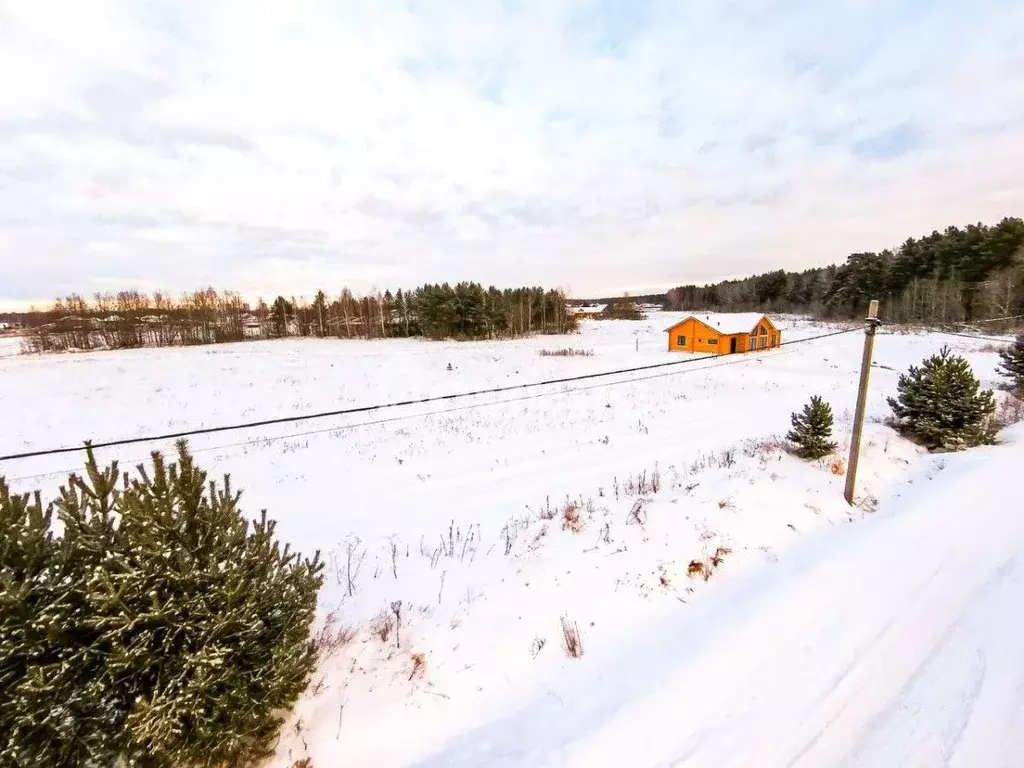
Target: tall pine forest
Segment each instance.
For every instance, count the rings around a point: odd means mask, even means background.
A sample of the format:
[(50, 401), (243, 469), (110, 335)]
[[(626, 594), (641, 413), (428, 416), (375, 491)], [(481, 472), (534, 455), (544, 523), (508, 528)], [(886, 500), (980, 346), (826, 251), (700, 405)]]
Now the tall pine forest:
[(780, 269), (745, 278), (700, 286), (687, 284), (668, 291), (665, 305), (672, 310), (762, 311), (791, 312), (827, 318), (856, 318), (862, 316), (870, 299), (882, 299), (885, 320), (896, 323), (948, 324), (1024, 314), (1024, 221), (1020, 218), (1005, 218), (994, 225), (974, 224), (961, 228), (954, 226), (917, 239), (911, 237), (894, 250), (852, 253), (844, 264), (793, 272)]

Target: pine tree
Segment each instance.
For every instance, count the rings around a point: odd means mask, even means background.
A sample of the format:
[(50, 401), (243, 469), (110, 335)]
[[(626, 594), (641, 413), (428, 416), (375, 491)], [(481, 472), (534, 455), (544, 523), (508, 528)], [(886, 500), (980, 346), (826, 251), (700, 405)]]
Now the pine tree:
[[(43, 507), (40, 496), (13, 496), (0, 479), (0, 587), (0, 765), (111, 766), (118, 753), (118, 745), (109, 735), (118, 732), (127, 705), (105, 674), (105, 660), (111, 649), (101, 643), (98, 615), (91, 600), (91, 579), (108, 557), (116, 557), (112, 504), (117, 474), (116, 465), (106, 472), (92, 475), (91, 496), (82, 497), (75, 491), (77, 479), (73, 475), (57, 503)], [(64, 527), (60, 538), (53, 536), (51, 525), (55, 508)]]
[(321, 338), (325, 336), (327, 308), (326, 296), (322, 290), (317, 293), (312, 306), (315, 316), (318, 331), (317, 335)]
[(924, 360), (920, 367), (911, 366), (906, 374), (901, 374), (898, 383), (899, 397), (888, 399), (901, 431), (919, 441), (930, 450), (953, 450), (991, 441), (989, 421), (995, 410), (994, 396), (990, 390), (981, 391), (979, 382), (966, 359), (951, 354), (949, 348), (943, 347), (939, 354)]
[(271, 335), (276, 338), (285, 337), (289, 335), (289, 328), (290, 322), (294, 315), (294, 306), (281, 296), (277, 296), (271, 308)]
[(1002, 362), (999, 369), (1002, 374), (1010, 379), (1014, 392), (1024, 396), (1024, 334), (1020, 334), (1013, 345), (1000, 352)]
[(125, 755), (151, 760), (159, 755), (163, 765), (217, 765), (263, 757), (280, 725), (274, 711), (290, 707), (302, 692), (315, 663), (315, 652), (308, 639), (321, 581), (319, 555), (307, 561), (274, 539), (275, 524), (264, 513), (251, 527), (238, 510), (239, 494), (232, 491), (228, 476), (220, 489), (196, 467), (182, 442), (179, 446), (177, 464), (166, 465), (160, 454), (154, 454), (151, 474), (145, 472), (124, 491), (119, 502), (124, 559), (96, 585), (97, 600), (120, 603), (121, 612), (104, 623), (104, 640), (120, 651), (108, 660), (108, 675), (130, 684), (129, 697), (137, 703), (125, 721)]
[(834, 421), (830, 405), (817, 396), (812, 397), (801, 413), (793, 413), (791, 417), (792, 429), (787, 435), (787, 439), (795, 443), (797, 455), (809, 459), (818, 459), (832, 452), (837, 445), (830, 440)]
[[(127, 765), (151, 768), (247, 764), (268, 754), (280, 723), (278, 713), (291, 707), (304, 689), (317, 658), (309, 637), (323, 571), (318, 554), (309, 561), (276, 542), (274, 524), (264, 513), (252, 526), (243, 518), (227, 477), (221, 487), (207, 480), (181, 442), (175, 465), (154, 454), (151, 472), (139, 466), (139, 477), (119, 489), (117, 465), (100, 470), (90, 449), (84, 478), (73, 476), (54, 504), (44, 509), (40, 497), (14, 496), (0, 479), (0, 691), (0, 765), (93, 766)], [(54, 510), (64, 527), (58, 537), (50, 529)]]

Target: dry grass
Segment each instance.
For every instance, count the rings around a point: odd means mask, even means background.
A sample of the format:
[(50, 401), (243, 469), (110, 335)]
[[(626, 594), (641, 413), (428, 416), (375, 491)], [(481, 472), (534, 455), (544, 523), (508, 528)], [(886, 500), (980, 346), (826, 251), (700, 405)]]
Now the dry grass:
[(756, 440), (748, 440), (743, 443), (742, 450), (747, 457), (763, 456), (778, 453), (789, 452), (789, 444), (780, 437), (776, 435), (764, 439)]
[(996, 429), (1002, 429), (1024, 420), (1024, 400), (1015, 396), (1011, 395), (1003, 399), (999, 404), (994, 419)]
[[(631, 474), (622, 486), (622, 493), (627, 496), (631, 496), (635, 495), (646, 496), (660, 492), (662, 485), (662, 480), (660, 470), (656, 462), (653, 470), (649, 473), (645, 470), (637, 474), (635, 480)], [(616, 478), (614, 487), (616, 494), (616, 498), (618, 498), (618, 483)]]
[(530, 646), (530, 651), (533, 658), (536, 658), (546, 645), (546, 639), (536, 635)]
[(724, 562), (724, 557), (729, 554), (731, 554), (731, 549), (721, 546), (716, 548), (715, 552), (711, 557), (709, 562), (715, 570)]
[(370, 628), (371, 635), (377, 638), (383, 643), (387, 642), (394, 628), (394, 622), (390, 611), (382, 610), (371, 623)]
[(998, 353), (1004, 351), (1010, 346), (1012, 342), (1008, 341), (1005, 343), (1000, 344), (994, 343), (986, 343), (978, 349), (979, 352), (992, 353)]
[(579, 506), (574, 503), (569, 503), (564, 508), (562, 516), (562, 529), (571, 531), (574, 533), (579, 533), (584, 529), (585, 525)]
[(562, 357), (566, 358), (575, 357), (594, 357), (594, 350), (567, 348), (562, 348), (560, 349), (542, 349), (537, 353), (542, 357)]
[(659, 565), (658, 569), (659, 581), (660, 585), (664, 588), (671, 588), (671, 581), (663, 565)]
[(633, 505), (627, 517), (626, 524), (628, 525), (637, 524), (643, 529), (647, 520), (646, 501), (644, 498), (639, 498)]
[(412, 653), (410, 659), (411, 657), (412, 666), (409, 678), (410, 681), (418, 677), (422, 678), (425, 674), (426, 670), (426, 661), (424, 653)]
[(695, 559), (690, 562), (687, 569), (687, 573), (691, 578), (700, 577), (705, 581), (709, 580), (716, 570), (718, 570), (724, 562), (726, 556), (732, 553), (728, 547), (718, 546), (712, 554), (706, 555), (701, 559)]
[(357, 636), (354, 628), (340, 623), (336, 612), (330, 612), (326, 618), (325, 622), (315, 634), (312, 641), (318, 659), (322, 660), (330, 657), (343, 647), (351, 642)]
[(578, 658), (582, 656), (584, 652), (581, 635), (577, 624), (566, 615), (561, 616), (561, 625), (565, 651), (567, 656), (571, 658)]
[(554, 519), (557, 513), (556, 508), (552, 507), (550, 503), (550, 495), (545, 500), (545, 506), (540, 512), (539, 516), (541, 520), (550, 520)]
[(845, 473), (845, 463), (842, 458), (838, 458), (831, 463), (830, 470), (833, 475), (838, 476), (843, 476)]

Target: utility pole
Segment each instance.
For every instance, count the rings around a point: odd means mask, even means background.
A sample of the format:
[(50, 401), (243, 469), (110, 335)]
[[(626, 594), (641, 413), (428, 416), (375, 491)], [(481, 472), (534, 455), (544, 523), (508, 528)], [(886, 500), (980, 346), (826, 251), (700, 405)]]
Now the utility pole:
[(877, 327), (881, 322), (878, 318), (879, 300), (871, 300), (865, 326), (865, 338), (859, 386), (851, 438), (850, 451), (844, 497), (851, 506), (854, 502), (854, 495), (860, 448), (863, 424), (865, 414), (869, 377), (872, 360), (874, 341)]

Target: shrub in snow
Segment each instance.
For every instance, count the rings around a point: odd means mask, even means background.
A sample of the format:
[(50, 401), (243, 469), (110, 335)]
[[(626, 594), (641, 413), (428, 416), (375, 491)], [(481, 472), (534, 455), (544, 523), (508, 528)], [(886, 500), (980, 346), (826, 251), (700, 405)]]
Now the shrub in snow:
[(979, 382), (965, 358), (951, 354), (945, 346), (938, 354), (924, 360), (920, 367), (912, 366), (906, 374), (901, 374), (898, 383), (899, 397), (888, 399), (901, 431), (917, 440), (930, 450), (952, 450), (988, 442), (992, 440), (991, 417), (995, 410), (994, 394), (989, 390), (981, 391)]
[(1000, 372), (1011, 380), (1011, 387), (1019, 394), (1024, 395), (1024, 334), (1018, 336), (1013, 345), (1000, 352), (1001, 359)]
[(590, 349), (562, 348), (560, 349), (542, 349), (537, 353), (542, 357), (594, 357), (594, 351)]
[(831, 439), (834, 420), (830, 405), (817, 396), (813, 396), (800, 413), (792, 413), (791, 418), (792, 429), (787, 435), (787, 439), (794, 443), (797, 455), (809, 459), (818, 459), (832, 452), (837, 446)]
[[(0, 518), (6, 531), (0, 559), (4, 606), (0, 642), (0, 732), (5, 735), (1, 764), (90, 765), (202, 766), (243, 764), (268, 753), (279, 726), (278, 712), (291, 706), (304, 689), (316, 660), (310, 633), (322, 571), (318, 556), (306, 561), (274, 540), (274, 525), (264, 514), (251, 526), (241, 515), (227, 476), (221, 489), (195, 466), (183, 443), (179, 445), (177, 464), (168, 464), (156, 453), (150, 473), (140, 466), (138, 478), (119, 486), (116, 464), (102, 471), (89, 451), (86, 478), (72, 476), (55, 503), (44, 511), (39, 499), (14, 498), (0, 485)], [(50, 532), (50, 515), (55, 509), (64, 529), (58, 536)]]
[(573, 621), (566, 615), (561, 616), (561, 625), (565, 652), (568, 657), (573, 658), (580, 658), (584, 653), (581, 634), (575, 621)]

